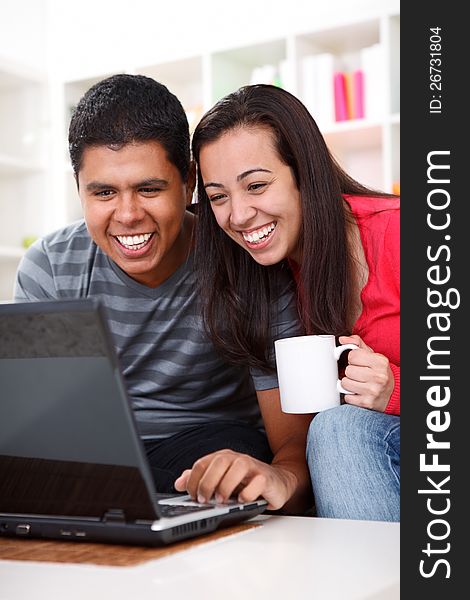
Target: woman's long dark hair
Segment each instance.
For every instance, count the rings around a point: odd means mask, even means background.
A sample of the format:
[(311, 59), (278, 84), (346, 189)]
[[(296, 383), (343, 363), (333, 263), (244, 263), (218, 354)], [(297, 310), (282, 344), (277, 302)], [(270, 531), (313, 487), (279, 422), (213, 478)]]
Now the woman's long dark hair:
[[(351, 258), (348, 247), (343, 194), (388, 196), (361, 185), (343, 171), (332, 156), (314, 120), (304, 105), (292, 94), (274, 86), (261, 84), (243, 87), (222, 99), (202, 117), (193, 135), (192, 152), (197, 164), (202, 146), (219, 139), (225, 132), (238, 128), (267, 127), (272, 133), (281, 160), (291, 168), (301, 197), (302, 221), (299, 243), (301, 250), (299, 307), (301, 317), (307, 333), (343, 335), (350, 332), (352, 283)], [(198, 167), (197, 193), (198, 205), (198, 221), (196, 237), (196, 257), (203, 300), (205, 324), (215, 344), (230, 360), (254, 366), (267, 366), (267, 359), (271, 302), (276, 279), (280, 269), (286, 268), (285, 262), (269, 267), (261, 266), (219, 227), (213, 214)]]

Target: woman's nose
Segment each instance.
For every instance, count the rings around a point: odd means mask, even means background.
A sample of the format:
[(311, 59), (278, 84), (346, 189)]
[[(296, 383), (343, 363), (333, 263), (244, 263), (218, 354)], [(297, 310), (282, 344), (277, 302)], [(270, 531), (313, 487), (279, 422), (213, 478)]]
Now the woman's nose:
[(254, 217), (256, 216), (257, 212), (256, 208), (249, 202), (251, 201), (240, 197), (232, 197), (231, 204), (230, 224), (237, 227), (244, 227), (250, 224)]

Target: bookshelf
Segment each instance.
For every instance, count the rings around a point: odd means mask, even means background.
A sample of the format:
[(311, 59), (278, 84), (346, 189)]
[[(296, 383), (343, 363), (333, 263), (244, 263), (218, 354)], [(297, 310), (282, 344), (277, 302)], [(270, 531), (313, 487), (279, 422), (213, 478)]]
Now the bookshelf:
[(9, 299), (11, 295), (15, 270), (27, 244), (35, 235), (41, 235), (47, 231), (47, 223), (43, 209), (46, 203), (47, 187), (47, 85), (43, 74), (8, 60), (0, 60), (0, 220), (2, 224), (0, 239), (0, 300)]
[[(163, 83), (180, 98), (187, 112), (191, 130), (201, 115), (223, 96), (245, 84), (267, 82), (281, 85), (309, 104), (303, 68), (309, 57), (330, 56), (332, 70), (361, 68), (361, 55), (370, 48), (377, 48), (375, 81), (369, 82), (377, 91), (373, 106), (366, 110), (363, 118), (336, 122), (334, 117), (328, 120), (311, 108), (311, 112), (316, 119), (334, 156), (350, 174), (365, 184), (386, 191), (392, 191), (394, 183), (399, 183), (400, 113), (399, 67), (400, 17), (398, 12), (381, 12), (375, 15), (325, 26), (319, 25), (289, 35), (228, 48), (222, 48), (172, 61), (137, 64), (117, 72), (140, 73), (154, 78)], [(63, 135), (65, 140), (71, 107), (94, 82), (112, 73), (103, 73), (89, 78), (64, 82), (66, 103)], [(67, 207), (67, 220), (80, 217), (80, 206), (71, 174), (65, 168)], [(329, 82), (322, 80), (321, 87), (327, 87)], [(334, 104), (329, 109), (334, 113)]]
[[(99, 61), (74, 72), (73, 79), (64, 72), (49, 74), (46, 87), (42, 77), (6, 67), (0, 62), (0, 215), (3, 223), (13, 222), (14, 227), (4, 228), (0, 237), (0, 300), (9, 297), (14, 271), (23, 252), (22, 243), (28, 236), (38, 236), (80, 218), (82, 212), (68, 156), (67, 133), (71, 112), (78, 101), (91, 85), (115, 72), (140, 73), (154, 78), (167, 86), (183, 102), (192, 131), (201, 115), (225, 94), (249, 83), (273, 82), (284, 87), (299, 97), (309, 108), (316, 119), (330, 149), (340, 164), (354, 177), (365, 184), (386, 191), (392, 191), (400, 179), (400, 17), (398, 3), (391, 3), (362, 11), (333, 14), (288, 26), (288, 34), (268, 38), (262, 30), (257, 38), (254, 33), (240, 32), (241, 45), (224, 46), (219, 38), (214, 48), (208, 38), (204, 49), (195, 46), (195, 53), (171, 56), (159, 53), (158, 47), (129, 55), (126, 63), (100, 68)], [(307, 69), (309, 64), (319, 64), (318, 87), (334, 103), (331, 78), (336, 71), (352, 72), (358, 69), (365, 70), (366, 82), (377, 92), (373, 107), (365, 105), (364, 117), (335, 121), (334, 105), (310, 106), (312, 86)], [(375, 80), (368, 81), (364, 58), (370, 48), (375, 48)], [(48, 123), (48, 112), (55, 117)]]

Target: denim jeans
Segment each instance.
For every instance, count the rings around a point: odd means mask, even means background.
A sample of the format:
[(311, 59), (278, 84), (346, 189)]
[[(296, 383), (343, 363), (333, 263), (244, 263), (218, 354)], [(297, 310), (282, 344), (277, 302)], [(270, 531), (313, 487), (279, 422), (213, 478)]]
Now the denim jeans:
[(307, 442), (307, 459), (315, 498), (316, 514), (320, 517), (388, 521), (400, 521), (400, 417), (377, 412), (347, 404), (335, 408), (329, 409), (317, 414), (310, 425)]

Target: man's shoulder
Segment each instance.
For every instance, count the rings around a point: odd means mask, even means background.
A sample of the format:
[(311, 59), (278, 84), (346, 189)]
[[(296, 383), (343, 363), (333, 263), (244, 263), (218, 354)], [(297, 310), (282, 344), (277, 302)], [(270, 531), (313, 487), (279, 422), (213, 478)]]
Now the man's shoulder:
[(68, 249), (73, 250), (86, 249), (91, 246), (93, 242), (88, 232), (85, 221), (82, 219), (52, 232), (44, 236), (41, 241), (41, 245), (49, 250), (62, 252)]
[(89, 235), (85, 222), (81, 220), (51, 232), (34, 242), (27, 250), (19, 266), (19, 271), (24, 274), (32, 274), (36, 276), (38, 267), (51, 275), (76, 275), (84, 271), (83, 265), (91, 263), (96, 255), (97, 247)]
[(82, 291), (88, 289), (91, 269), (95, 259), (96, 251), (96, 245), (92, 242), (84, 222), (78, 221), (67, 226), (56, 230), (39, 239), (30, 246), (22, 258), (17, 270), (15, 288), (15, 299), (21, 299), (38, 300), (47, 298), (68, 297), (76, 297), (83, 295)]

